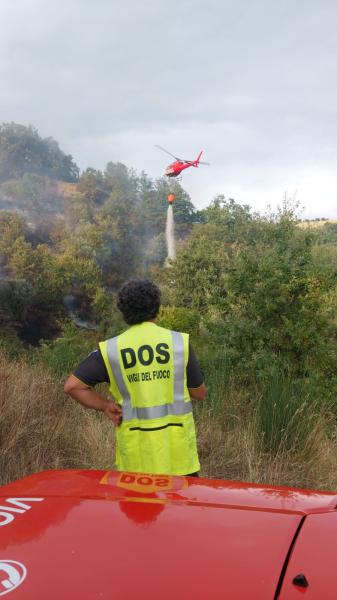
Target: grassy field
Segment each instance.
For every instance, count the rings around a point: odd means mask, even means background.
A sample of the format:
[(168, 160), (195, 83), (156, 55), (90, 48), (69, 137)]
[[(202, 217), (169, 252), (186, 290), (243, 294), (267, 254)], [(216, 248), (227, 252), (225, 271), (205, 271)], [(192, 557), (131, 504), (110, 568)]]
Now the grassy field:
[(327, 220), (321, 220), (315, 221), (317, 220), (307, 221), (302, 221), (297, 224), (301, 228), (322, 228), (325, 224), (330, 223), (337, 223), (337, 220), (325, 219)]
[[(247, 389), (223, 374), (209, 373), (209, 395), (206, 401), (194, 404), (202, 473), (206, 477), (335, 490), (337, 486), (336, 459), (337, 441), (334, 431), (334, 417), (306, 393), (292, 387), (291, 382), (275, 379), (265, 390)], [(0, 360), (0, 483), (4, 484), (31, 473), (46, 469), (74, 468), (95, 469), (114, 469), (114, 433), (110, 422), (101, 415), (83, 408), (63, 394), (62, 380), (50, 374), (44, 366), (29, 366), (21, 361), (9, 361), (4, 356)]]

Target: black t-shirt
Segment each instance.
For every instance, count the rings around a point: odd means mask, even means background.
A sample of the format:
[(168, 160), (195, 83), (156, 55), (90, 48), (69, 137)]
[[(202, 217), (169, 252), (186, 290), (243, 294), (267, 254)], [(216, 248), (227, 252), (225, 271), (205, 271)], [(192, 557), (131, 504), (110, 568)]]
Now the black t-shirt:
[[(100, 349), (96, 349), (85, 359), (81, 362), (73, 373), (73, 375), (86, 384), (91, 387), (95, 386), (96, 384), (105, 382), (109, 383), (109, 376)], [(198, 362), (196, 358), (195, 354), (191, 345), (189, 345), (189, 358), (186, 370), (187, 378), (187, 388), (198, 388), (203, 382), (203, 376)]]

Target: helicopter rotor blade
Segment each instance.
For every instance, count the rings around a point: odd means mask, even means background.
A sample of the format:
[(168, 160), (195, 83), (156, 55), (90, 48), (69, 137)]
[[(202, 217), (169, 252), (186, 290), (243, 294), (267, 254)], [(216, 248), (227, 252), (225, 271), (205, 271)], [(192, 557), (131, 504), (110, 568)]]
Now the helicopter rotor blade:
[[(177, 160), (185, 163), (186, 164), (194, 164), (195, 162), (195, 160), (188, 160), (180, 158), (174, 155), (170, 152), (161, 146), (156, 144), (154, 146), (163, 151), (169, 155)], [(211, 163), (200, 161), (198, 161), (198, 164), (207, 165), (209, 166), (210, 164)]]
[[(184, 163), (187, 164), (195, 164), (196, 161), (183, 160)], [(210, 163), (201, 161), (197, 161), (199, 162), (196, 164), (206, 165), (210, 166)]]
[(177, 157), (170, 152), (166, 150), (166, 149), (159, 145), (155, 144), (155, 148), (156, 147), (161, 150), (163, 151), (172, 157), (179, 161), (180, 159), (181, 161), (181, 159)]

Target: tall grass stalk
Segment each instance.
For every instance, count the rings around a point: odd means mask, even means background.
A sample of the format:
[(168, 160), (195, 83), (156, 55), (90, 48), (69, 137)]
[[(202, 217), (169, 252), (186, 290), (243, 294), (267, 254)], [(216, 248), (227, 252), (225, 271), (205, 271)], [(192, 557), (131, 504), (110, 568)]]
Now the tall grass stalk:
[(258, 424), (261, 434), (261, 442), (265, 451), (272, 453), (274, 456), (281, 452), (300, 452), (314, 428), (320, 413), (320, 406), (316, 399), (306, 389), (303, 383), (295, 381), (277, 372), (272, 375), (262, 391), (257, 407)]

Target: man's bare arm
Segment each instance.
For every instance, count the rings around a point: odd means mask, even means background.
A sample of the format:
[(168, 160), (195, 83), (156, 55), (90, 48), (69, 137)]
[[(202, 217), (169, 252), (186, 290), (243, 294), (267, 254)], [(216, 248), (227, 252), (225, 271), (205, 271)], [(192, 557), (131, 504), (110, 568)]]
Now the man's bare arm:
[(69, 395), (85, 407), (101, 411), (115, 424), (120, 425), (122, 418), (122, 408), (116, 403), (114, 399), (110, 400), (99, 394), (92, 388), (79, 380), (74, 376), (70, 374), (64, 385), (64, 392)]
[(207, 394), (207, 389), (205, 385), (203, 384), (196, 388), (188, 388), (189, 393), (192, 398), (195, 399), (200, 400), (204, 400)]

